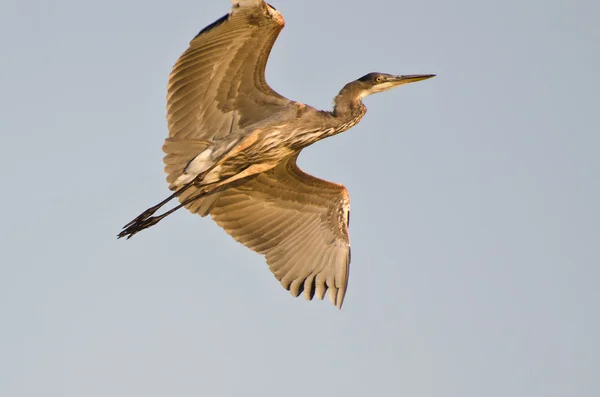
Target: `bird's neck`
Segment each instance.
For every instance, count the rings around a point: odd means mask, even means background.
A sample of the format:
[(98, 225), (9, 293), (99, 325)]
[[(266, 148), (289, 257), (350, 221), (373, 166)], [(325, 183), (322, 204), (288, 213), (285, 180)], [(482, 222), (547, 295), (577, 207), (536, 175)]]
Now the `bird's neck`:
[[(293, 143), (289, 146), (294, 149), (298, 150), (320, 140), (337, 134), (347, 130), (359, 122), (366, 112), (366, 108), (362, 102), (360, 94), (350, 83), (340, 91), (334, 100), (334, 107), (332, 111), (317, 111), (313, 109), (306, 114), (306, 118), (301, 121), (301, 128), (296, 129), (293, 134)], [(312, 111), (316, 112), (317, 117)], [(305, 104), (303, 108), (306, 109)]]
[(334, 107), (331, 114), (335, 120), (336, 128), (336, 133), (342, 132), (350, 128), (359, 122), (365, 114), (367, 110), (363, 103), (359, 92), (350, 84), (346, 85), (334, 99)]

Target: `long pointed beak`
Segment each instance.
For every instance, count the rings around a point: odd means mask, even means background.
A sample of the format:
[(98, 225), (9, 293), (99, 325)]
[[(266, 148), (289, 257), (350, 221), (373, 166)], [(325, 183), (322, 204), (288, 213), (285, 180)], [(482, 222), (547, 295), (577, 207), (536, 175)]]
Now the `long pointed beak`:
[(436, 76), (435, 74), (418, 74), (414, 75), (403, 75), (395, 76), (395, 78), (391, 81), (397, 85), (407, 84), (420, 81), (432, 78)]

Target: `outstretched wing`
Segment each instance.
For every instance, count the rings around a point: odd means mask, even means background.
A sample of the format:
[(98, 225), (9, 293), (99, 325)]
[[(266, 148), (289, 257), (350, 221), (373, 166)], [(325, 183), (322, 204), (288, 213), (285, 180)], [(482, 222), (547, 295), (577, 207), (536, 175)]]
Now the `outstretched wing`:
[[(273, 45), (284, 24), (283, 16), (262, 0), (234, 0), (231, 12), (205, 28), (190, 42), (190, 46), (181, 56), (175, 64), (169, 79), (167, 113), (169, 136), (163, 147), (165, 167), (170, 188), (175, 189), (174, 181), (183, 173), (187, 165), (198, 155), (209, 148), (216, 157), (220, 141), (235, 140), (245, 127), (265, 119), (285, 107), (290, 101), (273, 91), (265, 81), (265, 69), (267, 60)], [(205, 214), (207, 208), (199, 200), (187, 209)], [(191, 188), (180, 200), (184, 199), (195, 193)], [(206, 163), (210, 164), (211, 156), (207, 156)]]
[(332, 303), (341, 308), (347, 287), (350, 258), (350, 247), (348, 230), (349, 216), (349, 197), (346, 189), (342, 186), (316, 178), (301, 171), (296, 164), (297, 155), (273, 169), (257, 176), (242, 185), (224, 191), (210, 212), (216, 222), (240, 243), (265, 256), (271, 270), (284, 287), (297, 297), (303, 290), (306, 298), (311, 299), (315, 294), (322, 300), (326, 290)]

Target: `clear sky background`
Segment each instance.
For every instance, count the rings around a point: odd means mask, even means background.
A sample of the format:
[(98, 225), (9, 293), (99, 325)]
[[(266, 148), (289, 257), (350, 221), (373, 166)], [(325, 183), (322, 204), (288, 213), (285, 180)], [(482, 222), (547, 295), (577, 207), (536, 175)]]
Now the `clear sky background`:
[(166, 135), (165, 104), (166, 84), (172, 65), (198, 31), (230, 10), (228, 0), (117, 1), (1, 0), (0, 15), (0, 121), (3, 214), (0, 225), (0, 396), (12, 397), (299, 396), (595, 397), (600, 395), (600, 118), (600, 3), (596, 1), (390, 1), (271, 0), (286, 19), (286, 26), (275, 46), (266, 74), (270, 85), (288, 97), (327, 110), (342, 85), (371, 71), (394, 73), (436, 73), (439, 77), (367, 98), (368, 114), (356, 128), (304, 150), (299, 165), (314, 175), (346, 185), (352, 199), (352, 262), (348, 294), (341, 312), (328, 303), (291, 298), (270, 273), (263, 258), (234, 241), (211, 221), (182, 211), (128, 241), (115, 239), (122, 225), (169, 194), (163, 172), (161, 145)]

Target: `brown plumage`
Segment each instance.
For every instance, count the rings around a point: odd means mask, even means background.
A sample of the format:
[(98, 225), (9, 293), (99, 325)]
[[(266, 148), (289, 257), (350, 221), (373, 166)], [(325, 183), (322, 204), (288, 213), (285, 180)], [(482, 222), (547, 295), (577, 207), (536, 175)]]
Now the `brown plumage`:
[[(359, 122), (366, 111), (361, 99), (373, 93), (381, 92), (402, 84), (429, 78), (434, 75), (414, 75), (396, 76), (379, 73), (371, 73), (346, 85), (334, 100), (334, 108), (332, 112), (319, 111), (307, 105), (291, 101), (272, 90), (265, 81), (265, 66), (272, 47), (284, 24), (282, 15), (262, 0), (234, 0), (231, 12), (200, 32), (175, 64), (169, 80), (167, 102), (169, 134), (163, 147), (167, 181), (174, 195), (143, 213), (124, 227), (119, 236), (129, 238), (139, 231), (153, 225), (182, 206), (202, 216), (210, 214), (216, 222), (236, 240), (264, 256), (277, 279), (296, 297), (303, 291), (306, 298), (311, 300), (314, 295), (322, 299), (327, 291), (331, 302), (341, 309), (347, 286), (350, 257), (350, 247), (348, 231), (349, 213), (349, 198), (347, 190), (342, 186), (313, 177), (301, 171), (295, 164), (301, 149), (319, 140), (346, 130)], [(151, 216), (173, 197), (177, 197), (182, 204), (159, 216)]]

